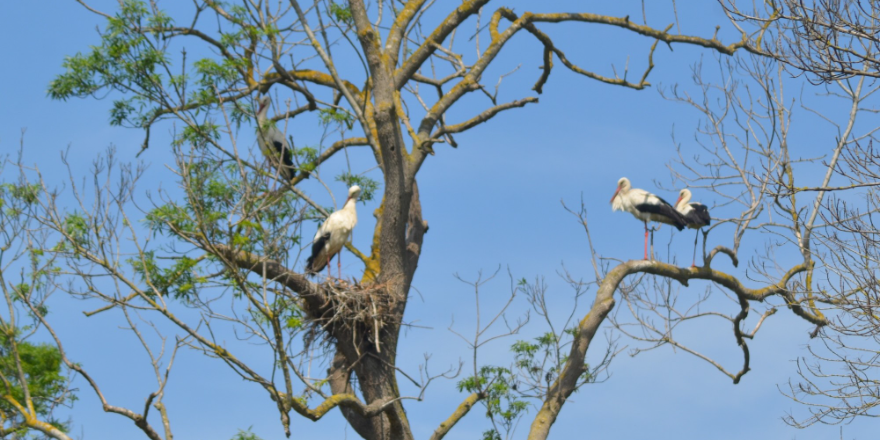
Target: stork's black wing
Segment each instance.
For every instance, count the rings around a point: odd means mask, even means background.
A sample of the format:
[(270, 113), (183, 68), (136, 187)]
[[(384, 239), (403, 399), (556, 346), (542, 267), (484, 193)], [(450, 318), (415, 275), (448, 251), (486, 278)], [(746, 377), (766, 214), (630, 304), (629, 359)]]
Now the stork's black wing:
[(313, 243), (311, 255), (307, 258), (306, 270), (307, 274), (313, 275), (324, 269), (327, 263), (324, 259), (317, 258), (329, 240), (331, 235), (329, 232), (317, 238)]
[(659, 197), (654, 196), (660, 203), (643, 203), (635, 205), (635, 208), (641, 212), (650, 214), (651, 220), (672, 225), (681, 231), (686, 225), (686, 219), (666, 201)]
[(284, 178), (289, 181), (295, 176), (295, 167), (292, 160), (293, 156), (293, 151), (285, 144), (287, 143), (274, 139), (273, 144), (274, 149), (279, 153), (283, 167), (282, 166), (281, 172)]
[(275, 150), (279, 152), (283, 163), (286, 167), (287, 166), (293, 167), (292, 157), (293, 155), (291, 149), (286, 146), (286, 143), (276, 140), (272, 142)]
[(711, 220), (709, 212), (707, 206), (700, 203), (691, 203), (690, 205), (693, 209), (688, 213), (687, 218), (688, 223), (692, 225), (696, 225), (699, 227), (709, 226), (711, 224)]

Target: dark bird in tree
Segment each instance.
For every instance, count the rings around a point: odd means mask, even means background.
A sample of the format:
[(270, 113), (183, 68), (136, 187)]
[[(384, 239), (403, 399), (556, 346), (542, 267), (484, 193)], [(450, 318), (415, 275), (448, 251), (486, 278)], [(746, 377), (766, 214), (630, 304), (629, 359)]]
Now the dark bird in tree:
[(360, 186), (354, 185), (349, 190), (348, 197), (342, 209), (332, 213), (318, 229), (313, 241), (311, 256), (307, 260), (306, 273), (313, 276), (327, 266), (328, 278), (331, 277), (329, 263), (334, 254), (338, 256), (338, 274), (341, 279), (341, 249), (348, 240), (353, 229), (357, 223), (356, 203), (361, 192)]
[(625, 211), (632, 214), (638, 219), (643, 221), (645, 226), (645, 260), (649, 259), (647, 250), (649, 229), (647, 224), (650, 220), (675, 226), (678, 230), (682, 230), (686, 225), (686, 220), (674, 207), (661, 198), (644, 190), (632, 188), (628, 178), (622, 177), (618, 182), (617, 190), (611, 200), (613, 211)]
[(679, 197), (675, 205), (676, 210), (683, 215), (686, 221), (687, 227), (698, 230), (695, 238), (694, 251), (692, 266), (695, 266), (695, 256), (698, 238), (701, 229), (706, 226), (710, 226), (711, 220), (707, 206), (700, 203), (689, 203), (692, 196), (691, 192), (687, 189), (681, 189)]
[(262, 153), (275, 168), (279, 170), (279, 174), (285, 181), (289, 181), (293, 179), (295, 175), (295, 167), (293, 163), (293, 152), (289, 146), (284, 134), (276, 127), (275, 122), (268, 119), (267, 114), (268, 110), (271, 105), (271, 100), (269, 96), (264, 96), (259, 99), (259, 105), (257, 113), (258, 133), (257, 139)]

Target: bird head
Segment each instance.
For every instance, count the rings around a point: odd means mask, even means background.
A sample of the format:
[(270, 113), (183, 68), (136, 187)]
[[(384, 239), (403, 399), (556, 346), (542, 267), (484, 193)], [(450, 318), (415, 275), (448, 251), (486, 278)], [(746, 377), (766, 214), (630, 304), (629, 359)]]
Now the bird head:
[(624, 192), (628, 191), (630, 187), (630, 183), (628, 179), (625, 177), (623, 177), (619, 179), (616, 191), (610, 201), (610, 203), (613, 203), (614, 199), (616, 198), (620, 191), (624, 191)]
[(349, 188), (349, 192), (348, 199), (354, 199), (356, 202), (361, 192), (361, 188), (357, 185), (353, 185), (353, 186)]
[(257, 113), (258, 115), (263, 113), (268, 108), (271, 103), (271, 98), (268, 96), (263, 96), (259, 98), (258, 103), (258, 108)]
[(691, 194), (689, 190), (687, 189), (682, 189), (681, 191), (680, 189), (680, 194), (674, 205), (676, 208), (682, 201), (687, 202), (691, 198)]

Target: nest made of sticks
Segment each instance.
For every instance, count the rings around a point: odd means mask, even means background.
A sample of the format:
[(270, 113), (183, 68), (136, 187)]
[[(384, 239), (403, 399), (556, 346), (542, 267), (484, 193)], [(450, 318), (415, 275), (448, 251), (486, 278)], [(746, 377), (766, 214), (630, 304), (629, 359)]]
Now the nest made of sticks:
[(389, 294), (388, 283), (373, 283), (362, 285), (356, 281), (349, 281), (341, 279), (327, 281), (321, 285), (327, 295), (327, 299), (322, 316), (311, 321), (312, 330), (311, 334), (315, 336), (322, 334), (327, 337), (339, 335), (344, 332), (350, 332), (357, 350), (360, 339), (365, 339), (375, 347), (377, 353), (381, 351), (379, 334), (395, 307), (397, 302), (393, 295)]

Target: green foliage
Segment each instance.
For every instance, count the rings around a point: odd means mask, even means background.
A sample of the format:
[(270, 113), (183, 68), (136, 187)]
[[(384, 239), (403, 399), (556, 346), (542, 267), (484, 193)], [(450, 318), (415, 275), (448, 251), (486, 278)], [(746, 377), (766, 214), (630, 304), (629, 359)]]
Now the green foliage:
[(232, 32), (221, 32), (219, 42), (227, 49), (240, 44), (248, 38), (249, 34), (243, 29), (238, 29)]
[[(517, 371), (522, 385), (521, 392), (529, 395), (536, 394), (540, 395), (552, 386), (557, 380), (569, 358), (568, 354), (570, 346), (578, 335), (578, 326), (567, 321), (565, 328), (558, 332), (548, 331), (530, 340), (518, 340), (510, 346), (514, 356), (514, 367)], [(542, 281), (538, 280), (535, 284), (530, 284), (524, 277), (516, 281), (517, 288), (522, 290), (540, 313), (542, 313), (537, 304), (544, 301)], [(577, 379), (578, 383), (576, 389), (582, 385), (597, 381), (589, 365), (585, 365), (583, 372)]]
[(0, 193), (12, 199), (23, 202), (26, 204), (31, 205), (37, 201), (42, 188), (38, 184), (26, 185), (20, 185), (9, 183), (0, 185)]
[(195, 62), (194, 65), (198, 74), (200, 75), (199, 84), (208, 89), (212, 88), (214, 84), (234, 81), (238, 74), (236, 67), (242, 66), (236, 61), (225, 59), (221, 63), (217, 63), (214, 59), (209, 58), (205, 58)]
[(232, 211), (236, 202), (237, 186), (236, 181), (227, 179), (220, 171), (217, 162), (207, 160), (191, 164), (187, 169), (186, 186), (191, 194), (192, 201), (183, 207), (173, 202), (160, 206), (147, 213), (146, 220), (148, 225), (154, 233), (171, 233), (188, 236), (195, 236), (204, 231), (215, 232), (222, 235), (228, 217), (227, 213)]
[(195, 232), (196, 222), (189, 216), (189, 210), (181, 207), (173, 203), (169, 203), (158, 207), (148, 212), (145, 218), (145, 221), (150, 229), (155, 233), (167, 233), (173, 230), (183, 234), (189, 234)]
[(67, 215), (63, 221), (63, 227), (65, 232), (71, 241), (81, 247), (88, 248), (90, 244), (90, 233), (87, 219), (83, 215), (76, 213), (72, 213)]
[[(289, 250), (301, 242), (299, 233), (287, 233), (285, 228), (294, 219), (299, 217), (297, 195), (291, 192), (278, 193), (273, 203), (265, 204), (263, 199), (242, 199), (245, 184), (235, 162), (225, 164), (218, 160), (202, 158), (188, 164), (181, 185), (187, 188), (188, 199), (184, 202), (171, 202), (158, 206), (147, 212), (144, 222), (154, 235), (159, 234), (174, 237), (226, 245), (239, 250), (257, 253), (266, 257), (281, 260), (287, 257)], [(143, 280), (149, 279), (161, 294), (177, 298), (186, 298), (194, 294), (202, 282), (191, 259), (174, 258), (174, 265), (160, 264), (152, 253), (143, 258), (137, 258), (129, 262)], [(232, 283), (230, 287), (239, 294), (245, 289), (260, 288), (259, 285), (237, 285), (236, 277), (228, 276), (223, 280)], [(266, 187), (250, 186), (258, 191), (269, 191)], [(258, 181), (248, 185), (265, 184)]]
[(296, 302), (286, 297), (278, 297), (273, 308), (277, 313), (280, 312), (280, 319), (285, 327), (292, 331), (296, 331), (304, 327), (306, 320), (305, 314)]
[(502, 440), (502, 439), (499, 433), (494, 429), (493, 429), (488, 430), (483, 432), (482, 440)]
[(332, 124), (341, 126), (344, 125), (349, 130), (353, 127), (354, 119), (351, 113), (335, 108), (321, 108), (319, 111), (319, 119), (323, 125), (327, 126)]
[[(228, 7), (228, 11), (234, 22), (240, 25), (244, 25), (249, 17), (248, 9), (240, 4), (227, 4), (224, 6)], [(216, 2), (222, 5), (223, 2)]]
[(134, 258), (127, 260), (142, 282), (149, 283), (152, 287), (144, 290), (156, 292), (157, 291), (163, 296), (178, 299), (185, 298), (196, 293), (198, 286), (207, 282), (206, 278), (198, 275), (197, 269), (198, 261), (185, 256), (175, 259), (173, 264), (168, 267), (160, 267), (155, 258), (155, 252), (149, 251), (144, 253), (143, 258), (136, 259)]
[(338, 22), (344, 23), (350, 26), (353, 26), (353, 18), (352, 13), (348, 5), (340, 5), (334, 2), (331, 2), (329, 8), (329, 15), (333, 18)]
[[(216, 89), (224, 90), (240, 80), (246, 61), (242, 58), (223, 58), (221, 62), (211, 58), (197, 60), (192, 65), (197, 74), (191, 75), (174, 68), (168, 52), (168, 37), (174, 24), (172, 18), (161, 10), (154, 10), (141, 0), (123, 0), (117, 14), (108, 19), (101, 34), (101, 45), (91, 47), (90, 51), (65, 58), (62, 64), (64, 71), (50, 82), (47, 94), (53, 99), (66, 100), (72, 97), (88, 97), (102, 90), (117, 91), (124, 96), (114, 101), (110, 113), (111, 125), (143, 128), (160, 118), (171, 108), (180, 104), (169, 101), (169, 93), (186, 94), (186, 103), (195, 106), (192, 111), (197, 116), (203, 107), (217, 104)], [(205, 121), (201, 127), (188, 127), (179, 140), (204, 145), (197, 137), (217, 137), (216, 127)], [(231, 46), (248, 37), (246, 32), (234, 31), (223, 35), (221, 41)]]
[(191, 145), (197, 148), (205, 148), (209, 144), (209, 140), (217, 140), (220, 136), (220, 131), (219, 126), (211, 122), (206, 122), (200, 125), (189, 125), (184, 128), (181, 133), (176, 136), (172, 143), (173, 146)]
[[(515, 426), (519, 418), (523, 416), (528, 407), (528, 403), (520, 398), (516, 391), (517, 383), (516, 375), (507, 368), (495, 366), (484, 366), (479, 369), (478, 375), (466, 377), (457, 384), (458, 390), (484, 394), (485, 398), (481, 402), (486, 409), (486, 416), (494, 421), (496, 426), (500, 426), (509, 433)], [(489, 439), (493, 440), (501, 438), (496, 429), (484, 432), (483, 439)]]
[(251, 432), (252, 427), (250, 427), (246, 430), (241, 430), (234, 436), (233, 436), (231, 440), (263, 440), (255, 434)]
[[(0, 337), (0, 372), (5, 378), (5, 382), (11, 386), (3, 392), (25, 406), (24, 389), (19, 377), (13, 347), (13, 340), (27, 383), (27, 387), (37, 414), (41, 419), (49, 418), (49, 422), (63, 431), (67, 431), (67, 426), (51, 418), (51, 411), (56, 405), (69, 404), (76, 400), (75, 395), (67, 392), (68, 381), (63, 372), (61, 355), (56, 346), (45, 344), (33, 344), (25, 341), (15, 340), (15, 335), (10, 335), (8, 329), (3, 329), (3, 333)], [(12, 405), (4, 400), (0, 400), (0, 411), (6, 419), (16, 420), (21, 416)]]
[(158, 35), (160, 30), (170, 27), (174, 24), (173, 19), (162, 11), (160, 10), (155, 13), (155, 14), (148, 17), (148, 25), (157, 30), (154, 31), (154, 35)]
[(360, 200), (365, 204), (373, 199), (379, 187), (379, 183), (371, 178), (363, 176), (354, 175), (348, 172), (344, 172), (335, 179), (344, 183), (349, 187), (356, 185), (360, 186), (362, 190)]
[(515, 366), (531, 379), (532, 383), (544, 383), (547, 387), (557, 378), (568, 357), (557, 352), (559, 346), (557, 334), (551, 332), (547, 332), (534, 339), (535, 343), (519, 340), (510, 347), (515, 356)]
[(0, 220), (6, 220), (4, 216), (9, 218), (14, 221), (25, 212), (23, 211), (37, 202), (41, 189), (39, 185), (22, 185), (10, 183), (0, 184), (0, 209), (7, 207), (0, 212)]
[[(152, 12), (142, 0), (123, 0), (118, 13), (107, 20), (100, 45), (92, 47), (89, 53), (80, 53), (66, 58), (62, 64), (65, 71), (50, 82), (48, 94), (52, 99), (66, 100), (72, 97), (84, 97), (92, 95), (102, 89), (111, 89), (133, 96), (115, 101), (110, 113), (110, 123), (116, 125), (143, 127), (152, 117), (158, 108), (150, 106), (165, 88), (167, 77), (162, 74), (171, 64), (165, 49), (164, 35), (173, 23), (172, 19), (162, 11)], [(179, 77), (174, 84), (168, 82), (168, 86), (181, 86)]]
[(131, 100), (121, 99), (123, 100), (114, 101), (111, 111), (111, 115), (110, 124), (113, 125), (118, 126), (122, 125), (124, 121), (128, 119), (131, 114), (136, 111), (135, 107), (131, 104)]
[(231, 121), (236, 124), (236, 129), (240, 128), (240, 127), (243, 122), (251, 120), (255, 112), (254, 108), (248, 103), (240, 101), (227, 105), (227, 111)]
[(318, 157), (318, 150), (310, 147), (302, 147), (294, 150), (294, 154), (298, 157), (299, 166), (299, 170), (303, 172), (310, 172), (315, 170)]

